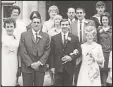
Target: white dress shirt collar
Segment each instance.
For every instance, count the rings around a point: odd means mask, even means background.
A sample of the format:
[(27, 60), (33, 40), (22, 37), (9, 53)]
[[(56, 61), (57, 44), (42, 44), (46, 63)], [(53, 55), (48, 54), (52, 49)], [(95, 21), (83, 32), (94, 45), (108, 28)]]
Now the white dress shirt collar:
[(68, 31), (65, 35), (63, 32), (61, 32), (62, 36), (66, 35), (64, 36), (68, 37), (68, 33), (69, 33)]
[[(34, 29), (32, 29), (32, 32), (35, 39), (36, 41), (36, 31), (35, 33)], [(39, 29), (37, 32), (37, 35), (39, 35), (40, 31)]]
[[(32, 32), (35, 37), (36, 33), (34, 30), (34, 29), (32, 29)], [(37, 34), (41, 33), (40, 32), (40, 30), (38, 30)]]
[(70, 24), (75, 21), (75, 18), (72, 19), (72, 20), (68, 18), (68, 20), (70, 23)]
[[(85, 21), (85, 17), (81, 22), (84, 23)], [(79, 24), (80, 22), (80, 20), (78, 20)]]
[[(75, 18), (73, 18), (72, 21), (73, 23), (75, 20)], [(68, 21), (70, 21), (72, 20), (68, 18)]]

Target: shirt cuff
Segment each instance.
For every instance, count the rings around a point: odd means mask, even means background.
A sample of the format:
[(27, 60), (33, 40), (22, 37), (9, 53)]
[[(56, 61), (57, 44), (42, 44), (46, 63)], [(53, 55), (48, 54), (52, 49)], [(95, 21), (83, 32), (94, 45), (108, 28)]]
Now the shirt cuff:
[(41, 64), (40, 65), (44, 66), (43, 65), (40, 61), (39, 61), (37, 62)]

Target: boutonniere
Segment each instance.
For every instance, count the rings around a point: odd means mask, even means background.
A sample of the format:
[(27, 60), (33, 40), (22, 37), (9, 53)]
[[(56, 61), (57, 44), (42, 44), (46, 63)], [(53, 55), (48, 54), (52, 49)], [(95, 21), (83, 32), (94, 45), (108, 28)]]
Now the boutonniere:
[(68, 37), (67, 40), (70, 41), (71, 41), (71, 37)]
[(83, 22), (87, 24), (88, 24), (88, 21)]
[(100, 28), (99, 33), (101, 33), (105, 30), (101, 29)]
[(41, 35), (37, 35), (38, 38), (42, 38), (42, 36)]

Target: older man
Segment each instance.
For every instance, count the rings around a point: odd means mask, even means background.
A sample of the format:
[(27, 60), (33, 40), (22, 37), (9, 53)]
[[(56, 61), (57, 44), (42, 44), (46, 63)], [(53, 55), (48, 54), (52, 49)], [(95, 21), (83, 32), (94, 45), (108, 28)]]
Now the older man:
[(31, 31), (28, 31), (21, 34), (20, 47), (20, 51), (22, 66), (23, 83), (23, 86), (43, 86), (45, 72), (45, 68), (46, 62), (47, 61), (50, 50), (50, 40), (49, 35), (41, 31), (42, 26), (41, 23), (41, 18), (39, 17), (36, 17), (32, 18), (32, 27)]
[(70, 24), (76, 20), (75, 17), (76, 13), (75, 15), (75, 9), (71, 7), (72, 8), (68, 8), (67, 17), (68, 15), (68, 20), (70, 23)]

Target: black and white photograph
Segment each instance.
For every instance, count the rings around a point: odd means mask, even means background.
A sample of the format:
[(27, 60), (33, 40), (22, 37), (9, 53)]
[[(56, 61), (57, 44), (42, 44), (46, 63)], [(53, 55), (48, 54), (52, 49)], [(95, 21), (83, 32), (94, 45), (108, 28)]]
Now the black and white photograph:
[(112, 1), (107, 0), (105, 1), (94, 0), (90, 1), (73, 1), (37, 1), (20, 1), (15, 0), (11, 1), (1, 1), (1, 11), (2, 15), (1, 17), (2, 21), (1, 28), (1, 86), (76, 86), (112, 86)]

